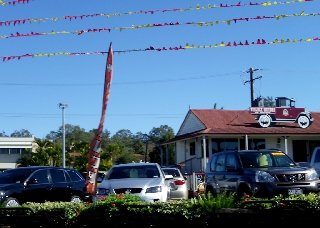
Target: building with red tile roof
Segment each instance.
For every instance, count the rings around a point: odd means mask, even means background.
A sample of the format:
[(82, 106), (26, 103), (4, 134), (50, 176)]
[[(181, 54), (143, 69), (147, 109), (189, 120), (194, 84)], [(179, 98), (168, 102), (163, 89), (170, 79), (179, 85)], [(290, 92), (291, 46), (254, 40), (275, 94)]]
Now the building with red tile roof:
[[(277, 123), (272, 127), (262, 128), (257, 121), (255, 116), (250, 114), (249, 110), (235, 110), (213, 109), (190, 109), (180, 127), (175, 137), (163, 143), (164, 146), (174, 143), (176, 163), (182, 163), (186, 164), (183, 171), (191, 172), (194, 171), (198, 172), (205, 168), (207, 159), (212, 153), (225, 150), (244, 149), (265, 149), (272, 148), (284, 151), (288, 155), (297, 162), (304, 162), (309, 161), (313, 148), (320, 145), (320, 112), (311, 112), (313, 120), (312, 124), (306, 128), (302, 128), (296, 123)], [(205, 150), (206, 156), (203, 156)]]

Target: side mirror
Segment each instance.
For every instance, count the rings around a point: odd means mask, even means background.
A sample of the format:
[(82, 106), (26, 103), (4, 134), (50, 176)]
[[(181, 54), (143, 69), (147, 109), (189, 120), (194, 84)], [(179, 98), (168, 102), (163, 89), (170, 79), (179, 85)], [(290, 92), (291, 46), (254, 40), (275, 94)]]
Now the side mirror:
[(32, 184), (38, 184), (38, 180), (34, 178), (29, 179), (26, 183), (27, 185)]

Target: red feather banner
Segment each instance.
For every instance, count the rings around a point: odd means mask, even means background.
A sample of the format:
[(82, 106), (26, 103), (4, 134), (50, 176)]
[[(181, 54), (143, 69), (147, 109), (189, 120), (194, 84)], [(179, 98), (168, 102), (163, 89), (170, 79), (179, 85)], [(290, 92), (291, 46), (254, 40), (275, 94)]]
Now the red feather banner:
[(101, 144), (103, 129), (106, 112), (107, 105), (110, 93), (110, 89), (112, 80), (113, 68), (113, 57), (112, 44), (110, 43), (106, 65), (105, 74), (105, 79), (103, 95), (102, 112), (100, 122), (97, 130), (96, 131), (95, 136), (92, 140), (90, 144), (89, 156), (88, 161), (88, 167), (86, 179), (87, 183), (86, 187), (88, 192), (93, 196), (95, 196), (96, 183), (100, 161)]

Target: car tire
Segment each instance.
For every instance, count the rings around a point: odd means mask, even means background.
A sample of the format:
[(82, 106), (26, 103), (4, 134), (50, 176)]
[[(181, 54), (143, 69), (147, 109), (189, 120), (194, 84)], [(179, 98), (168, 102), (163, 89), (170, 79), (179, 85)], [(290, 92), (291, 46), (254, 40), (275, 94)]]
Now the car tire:
[(311, 122), (309, 118), (305, 115), (300, 115), (297, 121), (300, 127), (303, 128), (308, 128), (310, 126), (310, 122)]
[(78, 196), (72, 196), (70, 202), (75, 203), (82, 203), (83, 202), (81, 198)]
[(247, 186), (240, 186), (240, 187), (237, 193), (237, 199), (240, 200), (244, 197), (248, 198), (248, 196), (250, 197), (252, 196), (252, 192), (250, 190)]
[(210, 188), (206, 190), (206, 195), (209, 195), (210, 193), (211, 197), (215, 197), (216, 196), (216, 192), (212, 189)]
[(6, 199), (3, 204), (5, 208), (6, 207), (16, 207), (20, 206), (20, 203), (19, 202), (16, 198), (10, 197)]
[(260, 115), (258, 121), (259, 125), (264, 128), (266, 128), (270, 126), (272, 122), (272, 118), (268, 115)]

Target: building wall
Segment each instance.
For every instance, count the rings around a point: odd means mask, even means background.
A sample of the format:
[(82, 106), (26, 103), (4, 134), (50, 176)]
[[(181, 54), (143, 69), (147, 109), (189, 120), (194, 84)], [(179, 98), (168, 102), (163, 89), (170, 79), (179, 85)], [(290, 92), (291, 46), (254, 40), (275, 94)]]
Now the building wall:
[[(10, 151), (11, 150), (16, 148), (27, 149), (32, 150), (30, 151), (34, 152), (34, 136), (30, 137), (0, 137), (0, 150), (5, 151), (9, 151), (6, 153), (0, 154), (0, 170), (8, 169), (17, 167), (16, 166), (16, 162), (21, 156), (21, 154), (11, 154)], [(6, 150), (7, 149), (8, 149), (10, 150)]]
[(179, 133), (178, 131), (178, 135), (182, 135), (193, 132), (205, 129), (205, 126), (200, 122), (198, 118), (197, 118), (192, 114), (189, 114), (184, 122), (184, 124), (180, 131)]

